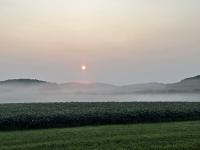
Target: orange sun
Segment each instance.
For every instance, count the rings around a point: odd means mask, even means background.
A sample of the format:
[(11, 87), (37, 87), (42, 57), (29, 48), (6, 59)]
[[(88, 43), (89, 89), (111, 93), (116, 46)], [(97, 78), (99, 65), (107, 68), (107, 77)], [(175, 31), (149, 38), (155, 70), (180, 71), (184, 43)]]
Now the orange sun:
[(84, 71), (88, 68), (84, 65), (82, 65), (81, 68), (82, 71)]

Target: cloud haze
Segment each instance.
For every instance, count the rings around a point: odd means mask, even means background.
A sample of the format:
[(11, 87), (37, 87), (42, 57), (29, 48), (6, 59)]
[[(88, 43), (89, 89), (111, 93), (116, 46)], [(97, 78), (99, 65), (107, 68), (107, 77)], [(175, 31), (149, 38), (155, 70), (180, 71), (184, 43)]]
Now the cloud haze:
[[(69, 0), (41, 0), (37, 1), (33, 0), (0, 0), (0, 66), (1, 70), (0, 80), (11, 78), (36, 78), (51, 81), (61, 82), (68, 81), (77, 81), (82, 80), (122, 84), (153, 81), (173, 82), (185, 77), (199, 74), (200, 54), (200, 1), (198, 0), (130, 0)], [(83, 63), (89, 67), (86, 72), (81, 72), (80, 67)]]

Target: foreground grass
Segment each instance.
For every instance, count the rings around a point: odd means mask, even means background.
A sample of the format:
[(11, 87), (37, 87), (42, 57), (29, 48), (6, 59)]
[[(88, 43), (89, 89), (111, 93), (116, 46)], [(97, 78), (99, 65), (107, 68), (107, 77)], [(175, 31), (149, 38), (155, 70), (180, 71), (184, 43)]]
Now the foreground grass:
[(145, 124), (123, 125), (110, 125), (106, 126), (86, 127), (67, 128), (61, 129), (46, 129), (42, 130), (20, 131), (12, 131), (0, 132), (0, 149), (3, 150), (68, 150), (92, 150), (96, 149), (111, 150), (124, 150), (128, 149), (149, 150), (159, 149), (164, 150), (197, 150), (200, 146), (200, 121), (191, 121), (189, 122), (183, 122), (159, 123)]

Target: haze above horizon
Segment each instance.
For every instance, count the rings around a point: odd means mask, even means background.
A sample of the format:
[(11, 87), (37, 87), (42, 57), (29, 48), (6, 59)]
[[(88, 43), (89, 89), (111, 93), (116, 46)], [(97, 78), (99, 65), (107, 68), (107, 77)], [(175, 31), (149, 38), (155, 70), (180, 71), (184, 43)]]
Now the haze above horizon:
[[(100, 82), (125, 85), (131, 83), (160, 82), (167, 83), (179, 81), (184, 78), (200, 74), (199, 70), (200, 58), (200, 1), (198, 0), (129, 0), (63, 0), (42, 0), (38, 1), (30, 0), (0, 0), (0, 74), (0, 80), (19, 78), (31, 78), (54, 82), (83, 81)], [(82, 65), (86, 67), (81, 69)]]

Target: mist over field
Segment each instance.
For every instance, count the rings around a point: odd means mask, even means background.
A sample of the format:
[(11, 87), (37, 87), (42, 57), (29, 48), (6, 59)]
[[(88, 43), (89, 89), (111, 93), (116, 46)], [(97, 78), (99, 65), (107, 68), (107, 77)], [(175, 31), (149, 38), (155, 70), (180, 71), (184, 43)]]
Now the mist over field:
[(8, 80), (0, 82), (0, 103), (14, 103), (47, 102), (96, 102), (100, 101), (105, 102), (110, 102), (114, 101), (116, 102), (139, 101), (179, 101), (200, 102), (200, 76), (196, 76), (191, 78), (185, 79), (179, 82), (171, 84), (156, 83), (136, 84), (120, 86), (110, 84), (102, 83), (81, 83), (75, 82), (58, 84), (44, 81), (29, 79), (22, 79)]
[(96, 150), (125, 149), (154, 150), (197, 150), (200, 146), (200, 28), (200, 0), (0, 0), (0, 150), (66, 150)]
[[(41, 0), (37, 1), (29, 0), (22, 0), (18, 1), (8, 0), (0, 0), (0, 66), (1, 70), (0, 79), (0, 103), (15, 102), (51, 102), (88, 101), (92, 102), (99, 101), (199, 101), (199, 87), (200, 89), (199, 77), (188, 80), (179, 81), (184, 78), (199, 74), (200, 54), (200, 47), (199, 43), (200, 35), (200, 1), (196, 0), (155, 0), (151, 1), (145, 0), (62, 0), (55, 1), (51, 0)], [(19, 79), (17, 80), (3, 81), (9, 79)], [(40, 79), (45, 81), (35, 80), (31, 79)], [(24, 80), (20, 78), (29, 78)], [(72, 83), (64, 83), (66, 81)]]

